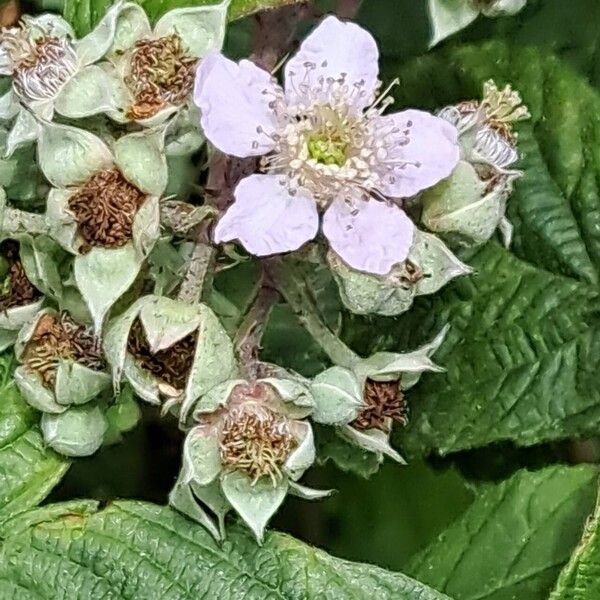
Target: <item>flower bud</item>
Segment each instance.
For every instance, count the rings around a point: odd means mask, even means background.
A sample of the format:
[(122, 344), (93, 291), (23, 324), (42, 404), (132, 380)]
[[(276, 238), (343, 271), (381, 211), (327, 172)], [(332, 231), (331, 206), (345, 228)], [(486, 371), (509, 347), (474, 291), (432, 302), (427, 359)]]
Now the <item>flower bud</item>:
[(46, 443), (56, 451), (66, 456), (73, 457), (89, 456), (98, 450), (102, 444), (108, 424), (102, 410), (97, 405), (84, 405), (86, 406), (72, 408), (65, 412), (59, 414), (43, 413), (40, 426)]
[(527, 0), (477, 0), (479, 6), (481, 11), (485, 16), (490, 17), (507, 16), (514, 15), (520, 11), (526, 4)]
[(429, 15), (431, 20), (432, 36), (430, 47), (434, 46), (444, 39), (468, 26), (481, 14), (487, 17), (493, 17), (513, 15), (520, 11), (525, 5), (527, 0), (451, 0), (428, 0)]

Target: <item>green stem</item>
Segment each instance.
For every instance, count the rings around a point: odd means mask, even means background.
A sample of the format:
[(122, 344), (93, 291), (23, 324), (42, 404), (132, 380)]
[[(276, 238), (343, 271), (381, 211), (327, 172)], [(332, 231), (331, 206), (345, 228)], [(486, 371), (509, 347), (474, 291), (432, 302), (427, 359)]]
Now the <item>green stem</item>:
[(324, 322), (312, 297), (308, 290), (308, 285), (300, 271), (290, 262), (285, 263), (279, 259), (266, 259), (264, 263), (266, 271), (269, 275), (273, 284), (291, 308), (301, 324), (328, 356), (334, 364), (348, 368), (352, 368), (361, 359), (334, 334)]
[(28, 212), (18, 209), (6, 207), (2, 216), (2, 222), (0, 226), (1, 231), (6, 235), (14, 235), (22, 233), (41, 234), (47, 234), (49, 231), (49, 227), (44, 215), (35, 213)]
[(205, 280), (214, 260), (215, 255), (215, 251), (213, 247), (207, 244), (201, 242), (197, 242), (188, 263), (188, 267), (181, 285), (178, 295), (179, 300), (192, 304), (200, 302), (204, 288)]
[(261, 340), (269, 314), (279, 296), (276, 290), (263, 281), (251, 306), (237, 331), (234, 341), (235, 348), (241, 366), (250, 378), (257, 377), (256, 368), (259, 361), (258, 356), (261, 346)]

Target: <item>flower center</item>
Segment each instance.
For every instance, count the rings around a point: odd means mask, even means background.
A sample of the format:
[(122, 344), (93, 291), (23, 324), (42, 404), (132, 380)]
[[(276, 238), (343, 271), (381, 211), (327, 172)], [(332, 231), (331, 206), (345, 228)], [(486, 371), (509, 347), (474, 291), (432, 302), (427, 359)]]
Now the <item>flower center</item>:
[(363, 393), (364, 408), (350, 425), (358, 430), (378, 429), (387, 433), (389, 429), (388, 418), (405, 426), (408, 422), (408, 407), (398, 381), (386, 382), (380, 382), (368, 379), (365, 385)]
[(23, 268), (19, 255), (19, 243), (13, 240), (6, 240), (0, 244), (0, 276), (0, 311), (5, 311), (11, 308), (28, 304), (34, 302), (43, 295), (33, 285), (29, 280)]
[[(276, 131), (268, 132), (261, 126), (257, 127), (258, 138), (253, 142), (253, 148), (259, 148), (262, 136), (269, 138), (274, 148), (271, 153), (263, 157), (261, 165), (263, 169), (286, 177), (286, 184), (291, 195), (304, 187), (324, 209), (336, 195), (352, 195), (357, 190), (381, 196), (384, 181), (395, 182), (395, 170), (409, 166), (420, 168), (420, 164), (406, 161), (403, 147), (410, 143), (413, 125), (410, 121), (401, 129), (390, 121), (379, 118), (394, 100), (388, 95), (396, 80), (362, 111), (355, 107), (356, 98), (364, 95), (364, 82), (349, 83), (344, 73), (338, 78), (321, 78), (310, 87), (305, 82), (306, 76), (300, 73), (290, 78), (290, 84), (300, 96), (295, 104), (288, 104), (282, 91), (271, 92), (267, 89), (263, 90), (264, 96), (271, 94), (269, 104), (278, 116), (279, 124)], [(307, 73), (317, 67), (312, 63), (305, 63)]]
[(136, 214), (145, 199), (145, 194), (125, 179), (118, 169), (114, 168), (93, 174), (69, 199), (69, 208), (73, 213), (78, 226), (78, 230), (84, 242), (81, 251), (86, 252), (93, 246), (110, 247), (117, 247), (122, 246), (131, 240), (133, 223)]
[(337, 131), (327, 128), (325, 130), (311, 134), (307, 140), (307, 145), (309, 157), (324, 165), (336, 165), (339, 167), (343, 166), (347, 159), (348, 141)]
[(167, 105), (181, 105), (193, 88), (194, 74), (194, 69), (197, 59), (187, 54), (182, 46), (181, 39), (176, 33), (156, 39), (146, 39), (137, 41), (130, 60), (129, 72), (125, 80), (134, 97), (134, 102), (130, 108), (128, 114), (129, 118), (140, 119), (151, 117)]
[(38, 321), (32, 336), (26, 346), (23, 357), (23, 362), (27, 370), (39, 374), (45, 387), (53, 387), (56, 380), (56, 372), (61, 359), (72, 360), (94, 370), (101, 370), (105, 368), (105, 362), (103, 356), (100, 342), (86, 326), (76, 324), (64, 311), (59, 317), (48, 314), (41, 317)]
[(281, 468), (296, 444), (295, 440), (290, 431), (289, 421), (285, 417), (278, 415), (270, 409), (252, 402), (248, 402), (229, 411), (224, 421), (220, 439), (220, 449), (222, 464), (232, 469), (244, 471), (255, 483), (260, 477), (269, 476), (275, 486), (282, 476)]
[(142, 325), (138, 318), (134, 323), (131, 329), (127, 345), (128, 352), (134, 356), (142, 368), (148, 371), (173, 388), (173, 393), (184, 389), (193, 363), (198, 335), (197, 330), (167, 348), (152, 354)]
[(75, 73), (77, 69), (77, 56), (71, 42), (65, 38), (59, 38), (45, 34), (34, 40), (30, 39), (31, 33), (30, 29), (26, 26), (15, 30), (4, 30), (0, 35), (0, 43), (12, 66), (14, 87), (20, 96), (30, 100), (44, 100), (54, 98)]

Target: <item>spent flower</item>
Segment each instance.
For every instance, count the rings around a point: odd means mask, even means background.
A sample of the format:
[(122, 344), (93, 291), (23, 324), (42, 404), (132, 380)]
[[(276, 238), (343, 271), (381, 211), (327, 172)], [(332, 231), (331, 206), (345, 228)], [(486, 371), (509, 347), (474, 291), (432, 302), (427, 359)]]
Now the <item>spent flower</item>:
[[(288, 492), (307, 498), (318, 498), (330, 493), (303, 487), (297, 482), (314, 460), (315, 452), (312, 429), (306, 418), (311, 413), (313, 401), (309, 391), (309, 382), (280, 368), (269, 365), (261, 365), (265, 373), (253, 380), (237, 379), (224, 382), (211, 390), (198, 401), (193, 414), (194, 424), (187, 435), (184, 446), (182, 472), (169, 498), (172, 505), (202, 523), (218, 538), (223, 537), (223, 518), (233, 508), (261, 541), (267, 523), (283, 501)], [(207, 508), (218, 517), (219, 525), (218, 529), (204, 509)]]
[(75, 322), (67, 312), (57, 313), (54, 309), (47, 308), (40, 311), (29, 323), (25, 324), (19, 333), (15, 346), (15, 354), (19, 365), (15, 372), (15, 380), (27, 402), (40, 411), (58, 414), (66, 411), (70, 406), (85, 404), (110, 387), (111, 381), (100, 343), (89, 326)]
[(108, 425), (105, 415), (105, 406), (111, 386), (111, 380), (99, 341), (87, 325), (75, 322), (67, 312), (57, 313), (54, 309), (47, 308), (42, 310), (28, 323), (22, 327), (15, 344), (15, 354), (19, 364), (14, 373), (14, 380), (25, 400), (34, 408), (42, 412), (41, 427), (45, 442), (56, 451), (68, 456), (87, 456), (94, 453), (102, 445)]
[(235, 190), (235, 201), (214, 229), (216, 242), (239, 240), (250, 253), (260, 256), (295, 250), (316, 236), (319, 225), (319, 211), (324, 211), (322, 229), (331, 247), (351, 268), (383, 275), (407, 257), (414, 235), (414, 225), (400, 206), (399, 198), (412, 196), (451, 174), (458, 160), (457, 132), (454, 126), (426, 112), (411, 110), (382, 115), (391, 102), (389, 88), (381, 92), (378, 77), (378, 48), (372, 36), (360, 27), (329, 16), (307, 37), (296, 54), (286, 63), (283, 89), (270, 74), (244, 59), (237, 64), (216, 53), (207, 56), (198, 66), (194, 99), (201, 112), (201, 124), (208, 139), (221, 151), (238, 157), (261, 156), (264, 173), (251, 175), (240, 182)]
[(423, 193), (422, 200), (423, 205), (422, 218), (424, 225), (434, 232), (448, 235), (465, 244), (479, 244), (488, 240), (499, 226), (508, 247), (512, 234), (512, 227), (505, 216), (507, 200), (513, 189), (513, 184), (523, 173), (513, 167), (519, 156), (517, 148), (518, 137), (514, 129), (514, 123), (529, 118), (529, 113), (519, 94), (508, 85), (500, 90), (492, 80), (484, 83), (482, 100), (464, 102), (442, 109), (438, 115), (456, 126), (460, 135), (461, 160), (451, 177)]
[(368, 451), (387, 456), (401, 463), (405, 462), (389, 443), (389, 438), (394, 422), (404, 427), (408, 422), (408, 407), (405, 392), (417, 382), (421, 374), (426, 371), (442, 371), (430, 358), (441, 345), (446, 333), (445, 328), (433, 341), (410, 353), (378, 352), (365, 359), (361, 359), (351, 368), (333, 366), (314, 377), (311, 388), (315, 404), (311, 418), (318, 423), (335, 426), (338, 434), (344, 439)]
[(224, 0), (217, 4), (177, 9), (167, 12), (152, 28), (143, 8), (135, 3), (124, 3), (118, 15), (113, 45), (107, 55), (108, 61), (101, 65), (110, 78), (114, 107), (106, 113), (118, 122), (134, 121), (147, 126), (157, 125), (189, 103), (194, 82), (194, 71), (199, 60), (207, 54), (221, 49), (224, 38), (229, 0)]
[(0, 349), (4, 350), (15, 342), (19, 331), (24, 324), (34, 317), (42, 306), (44, 299), (42, 292), (33, 284), (28, 275), (20, 251), (20, 243), (14, 239), (5, 239), (0, 244)]
[(159, 199), (167, 184), (167, 167), (164, 152), (164, 130), (147, 130), (122, 136), (109, 148), (101, 139), (89, 132), (69, 126), (45, 122), (42, 127), (38, 148), (40, 166), (43, 173), (54, 187), (50, 190), (47, 201), (47, 217), (52, 237), (75, 256), (73, 266), (75, 281), (93, 318), (96, 329), (100, 333), (107, 312), (135, 280), (142, 264), (159, 235)]
[(4, 28), (0, 33), (0, 74), (12, 76), (12, 87), (0, 100), (0, 119), (11, 119), (16, 117), (6, 145), (7, 154), (11, 154), (19, 145), (36, 140), (39, 134), (39, 124), (37, 118), (51, 120), (55, 111), (64, 117), (79, 118), (101, 113), (112, 108), (110, 78), (96, 63), (106, 54), (113, 42), (116, 20), (121, 8), (122, 2), (116, 2), (99, 22), (95, 29), (78, 41), (70, 25), (58, 15), (44, 14), (36, 17), (24, 16), (18, 27)]
[(115, 387), (119, 388), (121, 380), (127, 380), (136, 394), (146, 401), (156, 405), (164, 403), (164, 410), (172, 408), (178, 411), (183, 422), (194, 402), (211, 388), (230, 377), (235, 368), (232, 343), (216, 316), (207, 306), (200, 304), (193, 305), (164, 297), (148, 295), (142, 297), (123, 313), (109, 322), (104, 341), (105, 355), (111, 366)]

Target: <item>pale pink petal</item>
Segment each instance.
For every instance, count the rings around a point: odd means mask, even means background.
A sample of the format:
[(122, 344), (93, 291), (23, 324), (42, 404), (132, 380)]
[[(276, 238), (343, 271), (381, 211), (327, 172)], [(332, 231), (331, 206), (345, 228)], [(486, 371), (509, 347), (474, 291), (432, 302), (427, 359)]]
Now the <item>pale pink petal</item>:
[(194, 102), (201, 112), (201, 125), (207, 138), (222, 152), (239, 157), (256, 156), (268, 153), (275, 146), (271, 136), (277, 131), (277, 122), (273, 102), (280, 89), (270, 74), (245, 59), (238, 64), (217, 53), (212, 53), (201, 60), (196, 73), (194, 93)]
[(215, 229), (214, 237), (216, 243), (238, 240), (248, 252), (257, 256), (263, 256), (296, 250), (306, 242), (315, 237), (318, 229), (318, 215), (315, 202), (307, 193), (300, 191), (294, 196), (290, 195), (287, 187), (281, 184), (282, 180), (280, 176), (255, 174), (243, 179), (238, 185), (235, 191), (235, 201), (220, 220)]
[(329, 90), (339, 90), (340, 86), (331, 86), (331, 80), (338, 80), (343, 77), (348, 90), (346, 95), (349, 104), (360, 110), (370, 104), (374, 99), (378, 83), (378, 64), (379, 54), (376, 42), (370, 33), (353, 23), (345, 23), (335, 17), (331, 16), (324, 19), (304, 41), (297, 52), (288, 62), (285, 68), (285, 85), (286, 95), (290, 104), (310, 105), (312, 96), (317, 102), (327, 102), (331, 96)]
[(356, 199), (350, 200), (337, 198), (326, 212), (323, 219), (323, 233), (328, 238), (331, 248), (351, 267), (357, 270), (382, 275), (388, 273), (393, 266), (403, 261), (407, 258), (413, 239), (415, 227), (406, 214), (396, 204), (389, 204), (373, 199)]
[(380, 191), (391, 197), (410, 197), (422, 190), (434, 185), (451, 174), (459, 160), (458, 132), (454, 126), (445, 120), (422, 111), (414, 110), (407, 110), (378, 118), (375, 124), (377, 139), (381, 141), (387, 153), (385, 160), (380, 161), (379, 174), (381, 178)]

